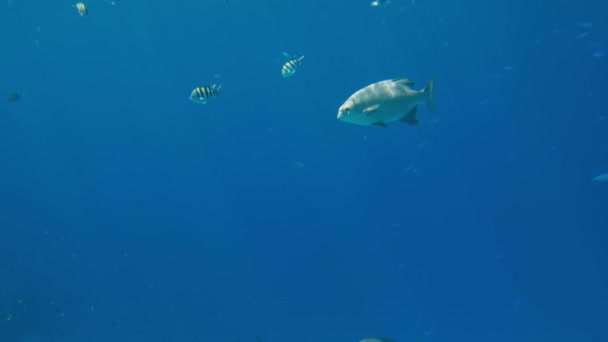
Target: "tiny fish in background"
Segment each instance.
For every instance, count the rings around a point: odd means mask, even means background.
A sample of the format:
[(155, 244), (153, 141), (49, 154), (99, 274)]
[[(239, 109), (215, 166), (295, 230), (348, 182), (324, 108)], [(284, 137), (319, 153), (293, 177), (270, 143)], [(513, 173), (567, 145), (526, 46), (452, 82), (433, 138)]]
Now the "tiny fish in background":
[(289, 59), (282, 67), (281, 72), (283, 77), (285, 78), (293, 76), (301, 64), (303, 59), (304, 59), (304, 56), (299, 57), (295, 55)]
[(81, 2), (77, 3), (72, 7), (75, 7), (77, 10), (80, 16), (84, 16), (88, 15), (88, 10), (85, 4)]
[(608, 173), (604, 173), (604, 174), (599, 175), (593, 178), (592, 181), (595, 182), (608, 182)]
[(8, 96), (8, 102), (11, 103), (16, 103), (20, 101), (23, 98), (24, 94), (20, 93), (13, 93)]
[(370, 6), (373, 7), (385, 7), (389, 5), (390, 4), (390, 0), (375, 0), (371, 2)]
[(193, 102), (200, 104), (206, 104), (210, 99), (219, 95), (222, 86), (214, 84), (210, 86), (203, 86), (197, 87), (191, 92), (190, 99)]
[(384, 337), (369, 337), (367, 338), (362, 339), (358, 342), (396, 342), (396, 341), (390, 338)]

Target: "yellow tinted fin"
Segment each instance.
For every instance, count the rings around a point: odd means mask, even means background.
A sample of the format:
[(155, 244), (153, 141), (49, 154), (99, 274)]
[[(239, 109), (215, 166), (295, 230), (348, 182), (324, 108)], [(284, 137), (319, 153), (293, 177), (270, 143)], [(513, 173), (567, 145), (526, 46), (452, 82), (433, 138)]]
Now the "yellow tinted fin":
[(417, 106), (414, 106), (405, 116), (400, 119), (400, 121), (407, 123), (411, 125), (416, 125), (420, 122), (419, 121), (417, 113)]

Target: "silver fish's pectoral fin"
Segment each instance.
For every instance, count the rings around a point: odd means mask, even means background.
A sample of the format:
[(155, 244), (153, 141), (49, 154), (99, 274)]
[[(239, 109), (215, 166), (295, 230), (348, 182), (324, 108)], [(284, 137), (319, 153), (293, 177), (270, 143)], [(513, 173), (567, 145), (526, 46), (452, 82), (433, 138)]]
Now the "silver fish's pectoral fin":
[(384, 122), (378, 122), (371, 125), (382, 127), (384, 128), (388, 128), (388, 127)]
[(411, 125), (417, 125), (419, 122), (419, 120), (417, 112), (417, 106), (414, 106), (407, 114), (400, 119), (400, 121), (404, 122)]
[(412, 87), (414, 86), (414, 81), (408, 79), (402, 78), (396, 78), (398, 79), (393, 79), (391, 80), (395, 83), (399, 83)]
[(380, 106), (379, 104), (375, 104), (375, 105), (370, 106), (366, 108), (361, 112), (368, 114), (369, 114), (373, 112), (379, 108)]

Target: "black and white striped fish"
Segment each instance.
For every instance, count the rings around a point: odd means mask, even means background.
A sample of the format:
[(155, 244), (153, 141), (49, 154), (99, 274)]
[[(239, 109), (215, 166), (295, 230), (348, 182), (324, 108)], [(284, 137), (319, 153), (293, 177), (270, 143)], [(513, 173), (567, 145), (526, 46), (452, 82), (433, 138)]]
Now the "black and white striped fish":
[(294, 75), (297, 69), (301, 64), (303, 59), (304, 59), (304, 56), (298, 57), (299, 56), (294, 56), (286, 62), (285, 63), (282, 67), (281, 73), (284, 78), (290, 77)]
[(202, 104), (206, 104), (210, 99), (219, 95), (222, 85), (214, 84), (210, 86), (204, 86), (196, 87), (192, 92), (190, 96), (190, 100), (196, 103)]

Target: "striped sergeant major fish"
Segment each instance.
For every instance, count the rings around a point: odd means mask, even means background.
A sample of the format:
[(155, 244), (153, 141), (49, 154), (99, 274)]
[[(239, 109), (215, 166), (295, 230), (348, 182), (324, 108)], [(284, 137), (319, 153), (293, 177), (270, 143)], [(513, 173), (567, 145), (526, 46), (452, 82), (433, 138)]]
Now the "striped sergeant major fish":
[(285, 78), (290, 77), (294, 75), (297, 69), (301, 64), (303, 59), (304, 59), (304, 56), (300, 56), (294, 55), (288, 61), (283, 64), (281, 72), (283, 77)]
[(197, 87), (191, 92), (190, 99), (193, 102), (200, 104), (206, 104), (211, 98), (219, 95), (222, 85), (214, 84), (210, 86), (203, 86)]

